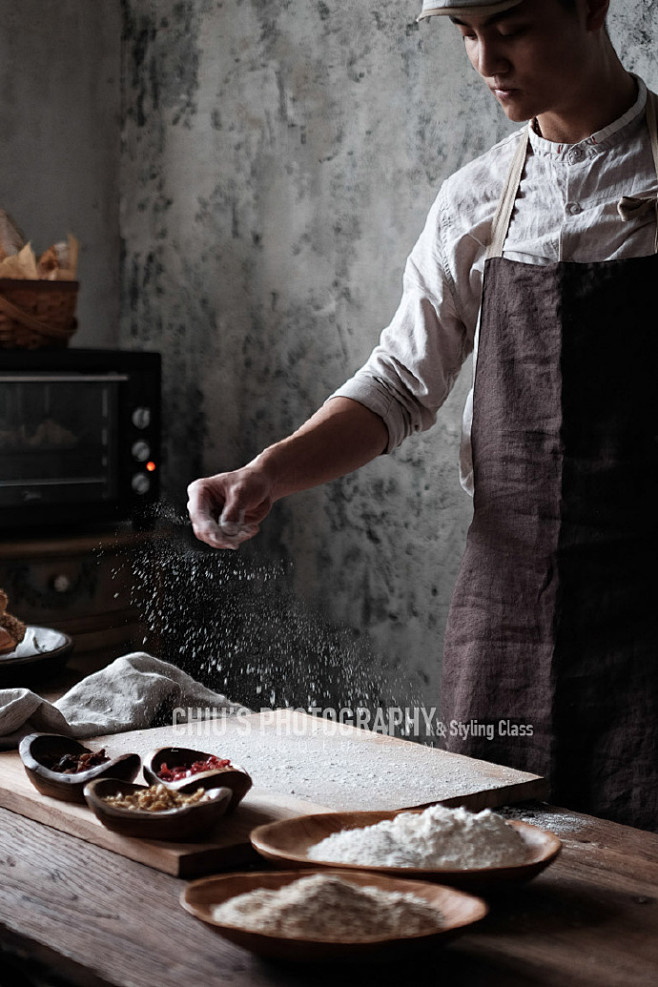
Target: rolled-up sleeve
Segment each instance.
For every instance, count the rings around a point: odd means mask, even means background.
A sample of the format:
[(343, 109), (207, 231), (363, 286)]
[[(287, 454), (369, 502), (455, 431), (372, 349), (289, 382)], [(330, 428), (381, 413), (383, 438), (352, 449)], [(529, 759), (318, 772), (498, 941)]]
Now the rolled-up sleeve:
[(410, 434), (428, 429), (435, 423), (438, 410), (449, 394), (465, 359), (472, 350), (473, 340), (457, 313), (449, 265), (446, 261), (444, 239), (442, 233), (442, 197), (440, 193), (430, 211), (423, 231), (406, 263), (403, 279), (403, 294), (397, 311), (364, 366), (328, 398), (345, 397), (358, 401), (380, 417), (388, 428), (389, 438), (386, 452), (391, 452)]

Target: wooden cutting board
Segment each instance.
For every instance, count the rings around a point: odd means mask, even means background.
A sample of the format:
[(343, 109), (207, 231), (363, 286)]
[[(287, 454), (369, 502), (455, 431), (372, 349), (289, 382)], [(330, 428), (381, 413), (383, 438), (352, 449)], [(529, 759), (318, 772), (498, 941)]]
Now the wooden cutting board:
[(152, 749), (165, 746), (184, 746), (227, 757), (250, 772), (255, 785), (232, 816), (225, 817), (204, 843), (180, 844), (125, 838), (106, 829), (86, 806), (70, 804), (41, 795), (29, 781), (17, 751), (0, 753), (0, 806), (173, 875), (188, 878), (244, 865), (257, 857), (249, 842), (249, 832), (260, 823), (316, 812), (410, 808), (438, 802), (477, 810), (529, 799), (546, 799), (546, 782), (538, 776), (315, 717), (297, 711), (277, 710), (94, 738), (83, 742), (93, 748), (104, 746), (110, 755), (131, 751), (143, 757)]

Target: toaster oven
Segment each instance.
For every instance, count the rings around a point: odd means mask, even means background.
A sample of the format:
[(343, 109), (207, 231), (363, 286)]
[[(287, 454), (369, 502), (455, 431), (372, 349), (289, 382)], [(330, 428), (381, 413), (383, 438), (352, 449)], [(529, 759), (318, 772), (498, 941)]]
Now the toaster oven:
[(115, 350), (68, 349), (0, 350), (0, 528), (14, 532), (26, 529), (132, 520), (137, 524), (159, 497), (161, 357), (159, 353)]

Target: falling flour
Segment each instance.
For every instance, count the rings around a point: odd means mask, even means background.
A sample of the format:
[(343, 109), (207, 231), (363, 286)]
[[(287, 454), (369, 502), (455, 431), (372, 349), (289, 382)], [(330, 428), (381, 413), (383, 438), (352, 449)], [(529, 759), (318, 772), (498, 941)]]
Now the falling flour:
[(310, 847), (307, 854), (310, 859), (368, 866), (431, 868), (449, 867), (466, 868), (508, 865), (521, 863), (526, 855), (526, 845), (517, 831), (489, 809), (474, 814), (463, 808), (453, 809), (435, 805), (419, 813), (406, 812), (368, 827), (342, 830), (331, 835)]
[(387, 891), (373, 886), (361, 886), (334, 875), (313, 875), (295, 881), (277, 890), (260, 888), (236, 896), (213, 908), (212, 917), (216, 921), (247, 930), (293, 938), (347, 942), (417, 935), (439, 931), (443, 922), (438, 911), (421, 897), (408, 893)]

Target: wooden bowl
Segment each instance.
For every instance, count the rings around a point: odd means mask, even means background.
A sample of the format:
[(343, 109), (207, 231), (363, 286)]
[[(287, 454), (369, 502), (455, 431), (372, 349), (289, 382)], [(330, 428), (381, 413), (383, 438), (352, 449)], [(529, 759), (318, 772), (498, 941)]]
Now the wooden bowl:
[(172, 782), (163, 781), (157, 774), (164, 763), (169, 767), (190, 767), (195, 761), (204, 761), (215, 755), (188, 748), (165, 747), (151, 750), (144, 759), (143, 771), (145, 779), (150, 783), (159, 783), (175, 791), (190, 792), (201, 786), (207, 790), (216, 787), (229, 787), (233, 794), (227, 811), (232, 812), (250, 789), (253, 783), (249, 774), (241, 767), (233, 765), (224, 769), (216, 769), (198, 773), (188, 778)]
[(388, 937), (347, 942), (331, 940), (291, 938), (273, 934), (250, 931), (219, 922), (212, 917), (213, 907), (237, 895), (259, 888), (275, 890), (313, 873), (328, 873), (328, 870), (247, 872), (212, 876), (189, 883), (182, 892), (180, 902), (184, 909), (211, 927), (224, 938), (252, 952), (271, 958), (301, 961), (344, 959), (359, 960), (389, 959), (450, 939), (488, 913), (488, 906), (481, 899), (456, 889), (423, 882), (397, 879), (375, 873), (337, 868), (330, 872), (359, 885), (415, 894), (436, 908), (441, 920), (441, 927), (435, 931), (394, 938)]
[(111, 805), (104, 800), (107, 796), (131, 794), (149, 787), (130, 783), (111, 778), (103, 778), (89, 783), (84, 789), (84, 796), (89, 806), (102, 824), (112, 831), (129, 837), (176, 842), (188, 842), (197, 840), (210, 830), (226, 812), (232, 796), (231, 790), (227, 788), (215, 788), (208, 791), (208, 799), (192, 805), (159, 812), (147, 810), (121, 808)]
[(453, 886), (482, 889), (499, 883), (529, 880), (545, 868), (557, 857), (562, 845), (560, 840), (553, 834), (521, 821), (507, 821), (522, 837), (527, 849), (526, 857), (516, 865), (495, 866), (482, 868), (459, 868), (452, 866), (441, 868), (379, 867), (310, 859), (308, 849), (333, 833), (346, 829), (363, 828), (394, 817), (399, 812), (385, 811), (368, 811), (319, 814), (300, 816), (256, 827), (251, 834), (252, 845), (260, 855), (281, 865), (294, 867), (339, 868), (357, 872), (366, 870), (393, 877), (435, 881)]
[(112, 777), (132, 782), (140, 770), (141, 762), (139, 755), (134, 753), (124, 753), (113, 758), (100, 765), (75, 774), (65, 774), (60, 771), (53, 770), (47, 766), (56, 762), (65, 754), (78, 755), (91, 750), (75, 739), (63, 735), (34, 733), (23, 738), (19, 746), (19, 753), (29, 779), (41, 794), (64, 801), (85, 804), (84, 788), (87, 783), (97, 778)]

